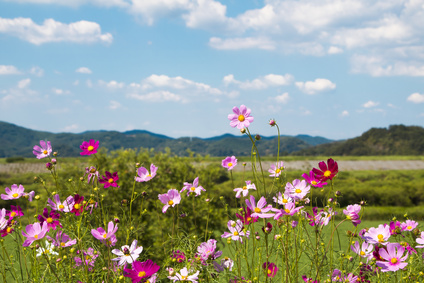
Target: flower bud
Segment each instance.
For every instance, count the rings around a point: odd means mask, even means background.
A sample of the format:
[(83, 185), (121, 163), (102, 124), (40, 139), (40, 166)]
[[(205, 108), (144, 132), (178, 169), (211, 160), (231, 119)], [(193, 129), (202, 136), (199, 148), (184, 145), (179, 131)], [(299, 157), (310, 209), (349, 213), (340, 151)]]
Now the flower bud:
[(39, 194), (38, 196), (37, 194), (34, 198), (37, 200), (41, 199), (40, 198)]
[(340, 191), (336, 191), (335, 194), (336, 196), (340, 196), (341, 194), (341, 192)]
[(54, 157), (51, 161), (52, 164), (57, 164), (57, 161)]
[(142, 167), (141, 166), (141, 164), (137, 162), (135, 166), (136, 166), (136, 168)]
[(53, 164), (49, 162), (48, 161), (45, 165), (48, 170), (52, 170), (53, 166)]
[(116, 216), (114, 218), (114, 222), (116, 223), (120, 223), (120, 219)]
[(80, 181), (84, 181), (84, 178), (82, 177), (80, 177)]
[(143, 197), (147, 196), (147, 192), (143, 191), (142, 194)]
[(271, 126), (275, 126), (276, 125), (276, 121), (274, 119), (270, 119), (272, 120), (269, 120), (269, 125)]
[(243, 134), (247, 131), (245, 130), (247, 129), (243, 128), (239, 130), (241, 131), (240, 132)]
[(255, 137), (255, 140), (259, 141), (261, 138), (261, 137), (258, 133)]

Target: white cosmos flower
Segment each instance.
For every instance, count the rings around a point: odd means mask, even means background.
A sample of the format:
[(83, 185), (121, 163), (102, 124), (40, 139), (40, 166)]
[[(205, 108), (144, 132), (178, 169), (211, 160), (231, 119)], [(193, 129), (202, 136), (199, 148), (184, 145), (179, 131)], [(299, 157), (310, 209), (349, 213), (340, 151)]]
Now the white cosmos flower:
[(143, 249), (143, 246), (137, 247), (137, 240), (134, 240), (131, 245), (132, 246), (125, 245), (121, 247), (121, 250), (115, 249), (112, 250), (112, 253), (118, 256), (118, 258), (111, 259), (114, 261), (119, 261), (118, 264), (120, 266), (124, 265), (125, 263), (132, 264), (139, 256)]

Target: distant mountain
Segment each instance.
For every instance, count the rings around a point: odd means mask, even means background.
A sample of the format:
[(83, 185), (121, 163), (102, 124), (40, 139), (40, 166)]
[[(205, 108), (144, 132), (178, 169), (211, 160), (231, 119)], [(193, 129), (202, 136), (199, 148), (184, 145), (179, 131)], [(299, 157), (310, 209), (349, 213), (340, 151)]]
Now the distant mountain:
[(323, 144), (308, 148), (292, 153), (294, 155), (304, 155), (309, 156), (313, 155), (336, 156), (346, 155), (350, 156), (371, 155), (424, 155), (424, 128), (419, 126), (392, 125), (387, 128), (372, 128), (358, 137), (341, 141), (336, 141), (331, 143)]
[[(135, 130), (123, 132), (99, 130), (100, 131), (88, 131), (76, 134), (70, 133), (53, 133), (33, 130), (21, 127), (10, 123), (0, 122), (0, 157), (22, 156), (23, 157), (33, 157), (32, 151), (33, 145), (39, 145), (40, 140), (50, 140), (54, 150), (59, 152), (61, 156), (79, 156), (81, 143), (90, 139), (99, 140), (100, 146), (112, 150), (123, 148), (153, 148), (159, 151), (163, 151), (168, 147), (174, 155), (185, 156), (191, 151), (202, 155), (219, 156), (226, 156), (231, 155), (242, 156), (246, 156), (250, 155), (252, 147), (250, 139), (246, 136), (237, 136), (230, 134), (226, 134), (219, 136), (209, 138), (183, 137), (175, 139), (164, 135), (157, 134), (142, 130)], [(285, 155), (323, 143), (333, 142), (334, 141), (321, 137), (313, 137), (305, 135), (300, 135), (295, 137), (287, 136), (280, 136), (280, 154)], [(277, 136), (261, 137), (261, 140), (257, 142), (258, 149), (261, 155), (275, 155), (277, 151)]]

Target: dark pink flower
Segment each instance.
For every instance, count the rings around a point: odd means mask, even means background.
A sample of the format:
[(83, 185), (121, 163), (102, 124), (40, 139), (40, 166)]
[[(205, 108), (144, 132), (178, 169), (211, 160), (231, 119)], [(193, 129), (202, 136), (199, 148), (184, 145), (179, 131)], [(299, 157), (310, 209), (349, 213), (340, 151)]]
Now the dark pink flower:
[(117, 172), (114, 172), (112, 175), (110, 172), (106, 171), (105, 174), (107, 176), (102, 176), (100, 180), (99, 178), (99, 183), (100, 183), (104, 184), (104, 188), (107, 188), (111, 186), (114, 187), (118, 187), (119, 189), (119, 185), (116, 183), (119, 178)]
[(73, 199), (72, 208), (70, 212), (76, 214), (74, 215), (79, 216), (82, 212), (84, 208), (84, 204), (83, 203), (84, 197), (77, 194), (73, 197)]
[(149, 259), (147, 261), (141, 262), (135, 261), (132, 265), (132, 269), (129, 269), (125, 268), (124, 271), (124, 275), (125, 277), (129, 277), (132, 281), (132, 283), (142, 282), (146, 282), (154, 276), (155, 280), (156, 278), (156, 273), (159, 271), (160, 267), (155, 263)]
[(320, 169), (313, 168), (312, 170), (314, 173), (316, 178), (322, 182), (324, 182), (329, 179), (332, 180), (338, 172), (338, 164), (331, 158), (330, 157), (327, 161), (327, 165), (324, 161), (320, 162), (319, 163), (319, 167)]
[(251, 216), (252, 212), (249, 208), (250, 207), (243, 207), (243, 209), (244, 213), (241, 215), (237, 213), (236, 212), (236, 217), (240, 219), (244, 225), (248, 225), (252, 223), (257, 222), (259, 217), (253, 217)]
[(7, 211), (6, 216), (9, 216), (10, 218), (11, 220), (11, 218), (24, 216), (24, 212), (23, 214), (22, 210), (20, 206), (17, 206), (11, 205), (11, 210), (9, 211)]
[(315, 171), (311, 171), (310, 170), (309, 175), (306, 173), (302, 174), (302, 177), (310, 184), (315, 187), (319, 187), (321, 188), (325, 185), (327, 185), (327, 183), (322, 181), (315, 177), (314, 172)]
[(47, 208), (44, 208), (43, 210), (43, 214), (37, 217), (41, 224), (42, 224), (45, 222), (47, 222), (47, 226), (49, 229), (49, 231), (51, 227), (54, 230), (56, 230), (56, 226), (62, 227), (62, 226), (58, 220), (56, 220), (60, 218), (60, 213), (57, 212), (53, 210), (49, 211), (51, 212), (49, 213)]
[(90, 139), (89, 142), (85, 141), (84, 140), (81, 146), (80, 144), (80, 149), (83, 151), (79, 154), (82, 155), (89, 155), (97, 153), (97, 150), (99, 146), (99, 141), (96, 141), (92, 139)]
[(265, 271), (267, 276), (270, 277), (274, 277), (278, 271), (279, 270), (277, 266), (273, 263), (265, 262), (262, 267), (263, 267), (264, 271)]
[(183, 252), (179, 250), (175, 250), (177, 251), (173, 251), (171, 257), (172, 258), (176, 259), (177, 262), (180, 263), (184, 261), (185, 261), (186, 257), (184, 253), (185, 252)]

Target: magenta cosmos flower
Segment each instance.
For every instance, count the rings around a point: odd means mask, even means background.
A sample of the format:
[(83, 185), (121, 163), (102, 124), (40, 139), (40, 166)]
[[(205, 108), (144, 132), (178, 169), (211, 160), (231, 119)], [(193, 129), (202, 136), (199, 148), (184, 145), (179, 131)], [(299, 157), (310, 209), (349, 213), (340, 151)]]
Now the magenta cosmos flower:
[(376, 261), (376, 265), (382, 268), (381, 270), (382, 272), (395, 271), (402, 269), (407, 266), (408, 263), (405, 262), (406, 258), (407, 260), (407, 255), (403, 256), (405, 249), (404, 247), (397, 243), (391, 243), (387, 244), (386, 249), (382, 248), (379, 250), (379, 254), (383, 261)]
[(76, 214), (74, 215), (78, 216), (83, 212), (84, 206), (84, 202), (83, 204), (84, 198), (84, 197), (77, 194), (73, 197), (73, 200), (71, 206), (72, 208), (70, 212)]
[(230, 114), (229, 113), (228, 118), (230, 121), (230, 126), (234, 128), (235, 126), (239, 129), (241, 129), (249, 127), (250, 123), (252, 123), (254, 119), (254, 118), (250, 116), (251, 110), (244, 105), (240, 105), (240, 109), (237, 107), (233, 107), (232, 111), (233, 111), (234, 114)]
[(117, 249), (113, 249), (111, 252), (119, 257), (112, 259), (112, 261), (118, 261), (118, 265), (120, 266), (128, 264), (132, 264), (139, 256), (142, 251), (143, 251), (143, 246), (137, 247), (138, 240), (134, 240), (131, 245), (132, 246), (125, 245), (121, 247), (121, 250)]
[(107, 232), (101, 227), (94, 229), (91, 230), (91, 234), (97, 239), (103, 242), (104, 244), (113, 246), (115, 241), (116, 242), (114, 238), (116, 238), (115, 234), (118, 229), (118, 228), (117, 224), (115, 227), (113, 220), (108, 223), (108, 230)]
[(55, 210), (63, 212), (70, 212), (73, 207), (73, 203), (74, 199), (72, 196), (69, 196), (65, 201), (61, 202), (58, 194), (55, 194), (53, 198), (54, 200), (53, 202), (49, 197), (48, 201), (48, 205), (53, 209), (51, 210)]
[(237, 213), (236, 212), (236, 217), (240, 219), (244, 225), (248, 225), (252, 223), (257, 222), (259, 217), (253, 217), (251, 216), (252, 212), (248, 207), (243, 207), (243, 212), (241, 215)]
[(274, 263), (265, 262), (262, 267), (264, 270), (267, 276), (272, 278), (273, 276), (274, 278), (279, 269), (278, 268)]
[(24, 241), (23, 246), (27, 246), (31, 245), (34, 241), (42, 239), (46, 234), (49, 230), (46, 222), (45, 221), (41, 227), (41, 224), (37, 222), (37, 223), (27, 225), (25, 229), (26, 233), (22, 230), (22, 235), (28, 238)]
[(324, 161), (318, 163), (320, 169), (313, 168), (312, 170), (314, 173), (316, 178), (321, 181), (324, 182), (329, 179), (332, 180), (338, 172), (338, 164), (331, 158), (330, 157), (327, 161), (327, 165)]
[(190, 193), (195, 193), (196, 197), (200, 195), (202, 191), (206, 191), (203, 187), (199, 185), (199, 177), (196, 177), (193, 182), (193, 184), (186, 182), (185, 181), (184, 186), (180, 192), (181, 193), (186, 190), (187, 190), (187, 197), (188, 195), (189, 197)]
[(97, 150), (99, 146), (99, 141), (96, 141), (92, 139), (90, 139), (89, 142), (85, 141), (80, 145), (80, 149), (83, 151), (79, 154), (82, 155), (89, 155), (97, 153)]
[(254, 217), (265, 218), (269, 218), (274, 216), (274, 214), (268, 214), (266, 213), (272, 210), (272, 206), (267, 204), (265, 197), (262, 196), (256, 204), (255, 196), (251, 195), (250, 200), (248, 199), (245, 200), (247, 207), (253, 212), (251, 216)]
[(4, 200), (11, 200), (20, 198), (24, 193), (24, 187), (20, 184), (18, 188), (17, 184), (13, 184), (10, 190), (7, 186), (5, 189), (6, 194), (1, 194), (1, 198)]
[(165, 213), (170, 206), (174, 207), (175, 205), (179, 204), (181, 200), (181, 196), (177, 189), (171, 189), (165, 194), (159, 194), (158, 197), (161, 202), (166, 205), (162, 208), (162, 212)]
[(58, 220), (56, 220), (60, 218), (60, 214), (57, 212), (53, 210), (49, 211), (51, 212), (49, 213), (47, 208), (44, 208), (43, 211), (42, 215), (38, 215), (38, 217), (37, 217), (41, 224), (42, 224), (47, 221), (47, 225), (49, 229), (51, 228), (54, 230), (56, 230), (56, 226), (62, 227), (62, 226)]
[(105, 171), (105, 175), (107, 176), (103, 176), (99, 179), (99, 183), (100, 183), (104, 184), (104, 188), (107, 188), (111, 186), (114, 187), (118, 187), (119, 189), (119, 185), (116, 183), (119, 178), (118, 173), (116, 172), (112, 173), (114, 174), (109, 173), (111, 172)]
[(279, 162), (271, 165), (269, 170), (267, 171), (271, 174), (268, 176), (273, 177), (279, 177), (282, 173), (284, 169), (284, 165), (283, 161), (281, 161)]
[(9, 211), (7, 211), (6, 215), (10, 217), (10, 219), (14, 218), (15, 217), (19, 217), (24, 216), (24, 212), (23, 214), (22, 210), (20, 206), (17, 206), (11, 205), (11, 210)]
[(323, 182), (319, 179), (315, 177), (314, 171), (310, 171), (309, 174), (309, 175), (306, 173), (302, 174), (302, 177), (310, 184), (315, 187), (320, 187), (321, 189), (324, 185), (328, 185), (327, 184), (326, 182)]
[(150, 174), (149, 172), (146, 168), (142, 167), (140, 167), (137, 171), (138, 177), (134, 177), (137, 182), (146, 182), (154, 178), (156, 175), (158, 167), (157, 167), (153, 164), (151, 164), (150, 167)]
[(235, 156), (230, 156), (232, 157), (227, 157), (223, 160), (222, 161), (222, 165), (223, 167), (229, 169), (227, 170), (232, 170), (237, 164), (237, 160)]
[[(199, 271), (197, 271), (193, 274), (189, 275), (189, 271), (186, 266), (184, 268), (180, 270), (180, 273), (176, 273), (175, 276), (168, 276), (168, 279), (172, 280), (173, 282), (180, 281), (188, 281), (192, 282), (197, 283), (199, 273), (201, 272)], [(195, 271), (190, 271), (190, 273), (194, 272)]]
[(247, 180), (249, 181), (245, 181), (246, 185), (241, 188), (237, 188), (233, 190), (236, 192), (236, 198), (240, 198), (242, 194), (245, 198), (248, 194), (249, 189), (256, 190), (256, 188), (255, 184), (251, 183), (251, 181)]
[(82, 258), (84, 259), (84, 263), (81, 259), (81, 256), (78, 254), (81, 254), (81, 251), (77, 251), (77, 257), (74, 257), (75, 263), (76, 261), (76, 266), (80, 266), (84, 264), (89, 267), (88, 270), (91, 271), (94, 266), (96, 259), (99, 255), (99, 254), (94, 253), (94, 249), (90, 247), (90, 248), (87, 249), (87, 251), (82, 250)]
[[(129, 269), (125, 268), (124, 271), (124, 275), (125, 277), (129, 277), (132, 281), (132, 283), (143, 282), (155, 282), (156, 278), (155, 274), (159, 271), (160, 267), (155, 263), (149, 259), (146, 261), (142, 262), (134, 261), (132, 264), (132, 269)], [(154, 281), (150, 280), (154, 277)]]
[(40, 143), (41, 147), (37, 145), (36, 144), (33, 148), (33, 154), (36, 155), (37, 158), (40, 159), (44, 158), (50, 155), (52, 151), (52, 149), (50, 141), (46, 141), (40, 140)]

